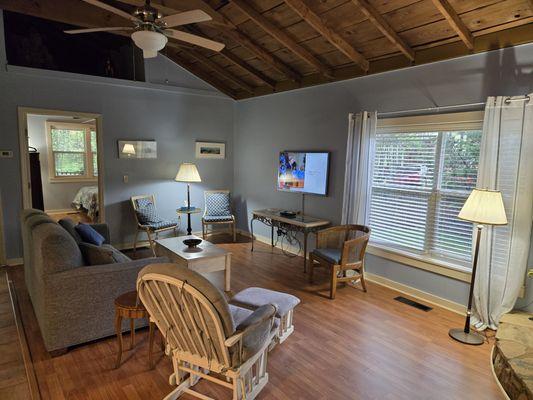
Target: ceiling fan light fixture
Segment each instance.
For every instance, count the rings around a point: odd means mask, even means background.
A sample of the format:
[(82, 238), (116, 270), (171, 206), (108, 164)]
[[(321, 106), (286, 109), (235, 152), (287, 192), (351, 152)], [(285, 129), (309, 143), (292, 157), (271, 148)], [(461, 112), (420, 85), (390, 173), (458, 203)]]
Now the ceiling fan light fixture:
[(136, 46), (143, 50), (143, 58), (153, 58), (157, 56), (157, 52), (165, 47), (168, 41), (167, 37), (160, 33), (152, 31), (146, 30), (140, 30), (142, 31), (137, 31), (132, 34), (131, 37), (134, 42)]

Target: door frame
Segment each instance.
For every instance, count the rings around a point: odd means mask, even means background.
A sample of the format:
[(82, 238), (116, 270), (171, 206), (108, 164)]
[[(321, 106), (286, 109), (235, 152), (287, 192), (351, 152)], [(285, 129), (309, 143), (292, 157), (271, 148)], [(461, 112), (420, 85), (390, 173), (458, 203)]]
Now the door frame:
[(30, 173), (29, 168), (29, 153), (28, 148), (29, 144), (28, 137), (28, 114), (37, 115), (68, 116), (91, 119), (95, 120), (97, 140), (97, 145), (98, 157), (97, 161), (98, 167), (98, 204), (99, 202), (98, 222), (105, 222), (104, 183), (104, 177), (105, 173), (104, 166), (102, 115), (93, 113), (67, 111), (26, 107), (18, 107), (19, 144), (20, 148), (21, 175), (22, 191), (22, 204), (23, 208), (31, 208), (32, 206)]

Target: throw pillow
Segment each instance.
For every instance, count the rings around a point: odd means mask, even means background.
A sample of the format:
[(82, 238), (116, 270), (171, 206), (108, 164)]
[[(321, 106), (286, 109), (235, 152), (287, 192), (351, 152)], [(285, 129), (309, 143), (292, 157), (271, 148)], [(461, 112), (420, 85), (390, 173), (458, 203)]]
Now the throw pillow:
[(88, 224), (83, 223), (79, 223), (75, 228), (76, 232), (78, 233), (81, 238), (83, 242), (91, 243), (97, 246), (101, 246), (104, 243), (105, 239), (104, 237)]
[(93, 266), (94, 265), (103, 265), (117, 263), (123, 263), (131, 261), (131, 259), (109, 244), (105, 244), (101, 246), (97, 246), (91, 243), (81, 242), (79, 246), (85, 261), (87, 265)]
[(227, 216), (231, 215), (230, 202), (230, 193), (225, 193), (220, 192), (216, 193), (209, 193), (206, 198), (206, 215), (211, 216)]
[(151, 203), (147, 203), (144, 207), (138, 208), (137, 213), (138, 219), (141, 224), (148, 225), (158, 223), (164, 221), (158, 216), (155, 206)]

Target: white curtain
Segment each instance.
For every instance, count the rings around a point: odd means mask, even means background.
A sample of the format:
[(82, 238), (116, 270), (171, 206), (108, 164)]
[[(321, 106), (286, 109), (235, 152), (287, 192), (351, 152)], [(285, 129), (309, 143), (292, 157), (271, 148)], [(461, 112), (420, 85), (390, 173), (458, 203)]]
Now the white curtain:
[(341, 224), (357, 224), (366, 225), (368, 221), (369, 207), (370, 203), (368, 199), (371, 195), (371, 183), (373, 160), (374, 145), (377, 122), (377, 112), (363, 112), (355, 114), (350, 113), (348, 117), (349, 121), (344, 188), (342, 215)]
[(501, 316), (513, 308), (524, 282), (530, 245), (533, 214), (533, 101), (530, 97), (489, 97), (486, 103), (477, 187), (501, 190), (509, 224), (505, 226), (491, 227), (486, 226), (481, 236), (477, 275), (474, 290), (474, 305), (472, 320), (475, 327), (480, 330), (487, 328), (496, 329)]

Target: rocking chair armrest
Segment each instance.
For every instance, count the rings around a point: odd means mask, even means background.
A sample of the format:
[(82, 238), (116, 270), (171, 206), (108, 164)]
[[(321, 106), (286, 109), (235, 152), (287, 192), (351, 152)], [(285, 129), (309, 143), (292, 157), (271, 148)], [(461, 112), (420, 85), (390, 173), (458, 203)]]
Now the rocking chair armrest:
[(277, 307), (271, 304), (266, 304), (258, 308), (241, 323), (237, 328), (235, 333), (230, 337), (226, 339), (225, 344), (227, 347), (231, 347), (245, 339), (249, 335), (253, 335), (256, 329), (262, 326), (263, 323), (269, 320), (273, 320), (275, 316), (277, 311)]

